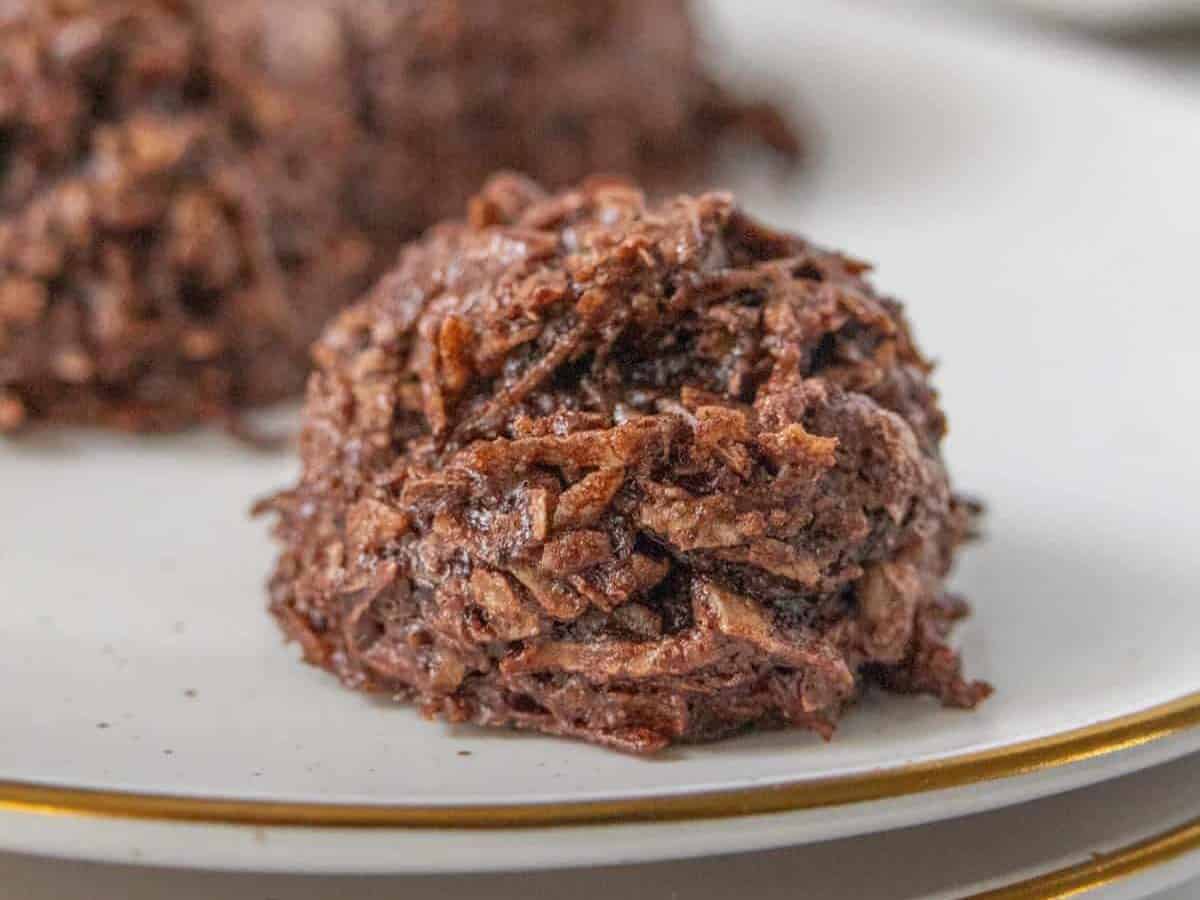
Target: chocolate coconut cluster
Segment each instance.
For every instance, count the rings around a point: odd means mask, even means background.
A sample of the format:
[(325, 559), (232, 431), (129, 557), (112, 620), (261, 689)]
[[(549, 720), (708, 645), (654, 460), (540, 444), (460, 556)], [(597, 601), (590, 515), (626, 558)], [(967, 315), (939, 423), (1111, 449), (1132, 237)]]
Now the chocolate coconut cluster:
[(749, 129), (784, 150), (794, 150), (789, 132), (768, 108), (733, 103), (704, 75), (684, 3), (615, 0), (523, 3), (519, 16), (504, 2), (365, 0), (13, 0), (0, 6), (0, 431), (45, 418), (143, 430), (170, 429), (298, 392), (308, 369), (308, 347), (330, 315), (360, 294), (391, 263), (400, 244), (437, 219), (456, 211), (494, 168), (509, 165), (558, 184), (600, 169), (631, 172), (658, 186), (702, 172), (718, 136)]
[(502, 175), (471, 201), (467, 221), (440, 225), (402, 251), (396, 266), (363, 301), (339, 315), (315, 347), (316, 370), (308, 389), (299, 484), (269, 501), (282, 551), (271, 585), (272, 610), (310, 662), (331, 670), (348, 686), (413, 701), (428, 716), (572, 736), (644, 754), (677, 742), (715, 739), (751, 727), (800, 727), (828, 736), (841, 714), (868, 685), (934, 695), (950, 706), (973, 707), (991, 688), (965, 679), (945, 635), (966, 608), (942, 583), (970, 526), (971, 508), (953, 494), (938, 450), (946, 423), (898, 302), (877, 294), (864, 278), (866, 265), (750, 219), (726, 193), (652, 202), (628, 182), (595, 178), (562, 193), (548, 193), (523, 178)]

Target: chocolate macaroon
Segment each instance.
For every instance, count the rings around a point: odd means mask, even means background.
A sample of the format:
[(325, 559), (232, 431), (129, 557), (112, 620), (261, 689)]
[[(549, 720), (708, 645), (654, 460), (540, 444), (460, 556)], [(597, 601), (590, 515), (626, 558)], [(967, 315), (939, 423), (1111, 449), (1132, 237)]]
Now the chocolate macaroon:
[(973, 707), (991, 688), (964, 679), (946, 633), (967, 607), (945, 590), (944, 579), (970, 527), (971, 507), (952, 492), (939, 450), (946, 422), (898, 302), (879, 295), (864, 278), (866, 265), (750, 219), (727, 194), (713, 193), (652, 204), (630, 183), (598, 178), (556, 195), (514, 176), (501, 176), (471, 202), (467, 221), (442, 224), (402, 251), (397, 265), (365, 299), (336, 318), (314, 349), (317, 368), (308, 388), (299, 483), (261, 505), (275, 514), (282, 552), (270, 584), (271, 610), (310, 662), (334, 672), (347, 686), (412, 701), (429, 717), (567, 735), (638, 753), (723, 737), (748, 728), (802, 727), (829, 737), (839, 717), (867, 685), (934, 695), (950, 706)]
[(621, 170), (657, 186), (702, 173), (721, 134), (752, 131), (788, 151), (791, 137), (770, 110), (731, 102), (704, 74), (684, 3), (601, 0), (523, 4), (519, 15), (505, 2), (365, 0), (17, 0), (0, 5), (0, 431), (38, 420), (82, 422), (138, 430), (170, 429), (299, 392), (308, 368), (307, 348), (331, 314), (359, 295), (391, 263), (400, 244), (437, 219), (456, 212), (496, 166), (517, 167), (555, 184), (575, 180), (594, 170)]

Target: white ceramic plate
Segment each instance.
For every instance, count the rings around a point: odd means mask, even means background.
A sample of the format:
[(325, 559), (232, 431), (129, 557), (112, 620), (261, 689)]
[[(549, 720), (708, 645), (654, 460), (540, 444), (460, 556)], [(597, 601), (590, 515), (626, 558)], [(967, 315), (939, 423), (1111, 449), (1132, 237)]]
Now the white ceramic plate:
[[(1049, 17), (1086, 26), (1118, 29), (1124, 28), (1164, 27), (1173, 22), (1200, 22), (1200, 4), (1195, 0), (1003, 0), (1004, 4), (1021, 7)], [(996, 0), (975, 0), (990, 5)]]
[[(923, 345), (943, 361), (939, 376), (954, 430), (947, 452), (959, 483), (989, 498), (988, 541), (970, 551), (957, 580), (978, 611), (961, 636), (970, 671), (997, 684), (997, 696), (971, 715), (916, 699), (870, 697), (828, 745), (801, 733), (760, 735), (639, 760), (571, 742), (426, 724), (414, 712), (341, 691), (327, 676), (298, 664), (263, 612), (262, 584), (273, 555), (262, 524), (245, 519), (249, 500), (292, 477), (290, 461), (252, 454), (213, 433), (150, 441), (55, 433), (0, 448), (0, 577), (5, 639), (0, 671), (0, 846), (61, 854), (216, 866), (375, 871), (440, 871), (611, 862), (776, 846), (929, 821), (1067, 789), (1200, 748), (1200, 629), (1195, 394), (1200, 307), (1194, 261), (1200, 242), (1200, 112), (1193, 101), (1081, 51), (938, 29), (836, 1), (718, 4), (715, 25), (735, 78), (776, 79), (814, 130), (814, 158), (805, 178), (782, 188), (760, 172), (735, 177), (752, 209), (879, 263), (878, 284), (907, 299)], [(263, 846), (258, 828), (281, 825), (279, 838)]]
[[(320, 877), (277, 874), (221, 873), (64, 861), (0, 852), (0, 884), (19, 900), (162, 900), (264, 900), (327, 900), (334, 897), (394, 897), (409, 900), (524, 900), (541, 897), (583, 900), (753, 897), (757, 900), (1017, 900), (1057, 900), (1088, 891), (1092, 900), (1133, 900), (1154, 895), (1157, 900), (1197, 900), (1200, 874), (1200, 757), (1194, 756), (1099, 785), (1006, 809), (955, 820), (802, 847), (693, 860), (554, 871), (430, 876)], [(267, 829), (259, 844), (270, 855), (281, 835)], [(1157, 892), (1180, 886), (1169, 898)]]

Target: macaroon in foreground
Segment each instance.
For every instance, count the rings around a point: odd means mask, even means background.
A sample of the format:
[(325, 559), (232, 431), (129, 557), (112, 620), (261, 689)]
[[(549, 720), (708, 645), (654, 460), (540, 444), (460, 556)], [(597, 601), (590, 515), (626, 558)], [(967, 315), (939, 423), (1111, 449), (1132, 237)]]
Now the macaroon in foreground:
[(362, 301), (339, 316), (314, 349), (317, 368), (308, 389), (299, 484), (260, 505), (276, 513), (281, 555), (270, 585), (271, 610), (310, 662), (333, 671), (348, 686), (416, 702), (427, 716), (576, 737), (645, 754), (678, 742), (712, 740), (752, 727), (802, 727), (829, 737), (838, 718), (867, 685), (934, 695), (950, 706), (973, 707), (991, 692), (986, 684), (966, 680), (945, 635), (967, 607), (946, 592), (943, 581), (970, 527), (970, 506), (953, 494), (938, 450), (946, 423), (898, 302), (878, 295), (863, 277), (865, 265), (754, 221), (727, 194), (713, 193), (652, 205), (629, 183), (599, 178), (557, 195), (516, 176), (499, 176), (471, 203), (467, 222), (442, 224), (402, 251), (397, 267)]
[(736, 104), (706, 76), (684, 0), (577, 0), (521, 4), (417, 0), (11, 0), (0, 4), (0, 432), (47, 419), (141, 430), (172, 429), (301, 392), (308, 367), (307, 349), (332, 314), (360, 295), (393, 261), (399, 245), (436, 220), (456, 213), (495, 167), (517, 166), (555, 183), (568, 183), (596, 169), (629, 171), (657, 185), (704, 171), (719, 136), (750, 131), (788, 149), (791, 135), (768, 108)]

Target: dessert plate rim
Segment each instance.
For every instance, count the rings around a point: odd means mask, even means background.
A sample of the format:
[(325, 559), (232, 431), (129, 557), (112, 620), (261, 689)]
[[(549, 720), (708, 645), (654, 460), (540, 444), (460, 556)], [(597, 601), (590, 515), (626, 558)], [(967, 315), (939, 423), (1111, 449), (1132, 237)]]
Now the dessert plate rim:
[[(1149, 895), (1128, 885), (1132, 879), (1157, 870), (1170, 863), (1200, 853), (1200, 816), (1109, 851), (1093, 853), (1089, 859), (966, 896), (963, 900), (1054, 900), (1086, 893), (1109, 886), (1119, 889), (1129, 888), (1121, 895), (1131, 897)], [(1172, 883), (1158, 887), (1169, 888), (1183, 879), (1171, 879)]]
[[(764, 786), (689, 792), (664, 796), (628, 796), (599, 800), (482, 804), (387, 804), (283, 801), (75, 787), (15, 780), (0, 780), (0, 810), (259, 826), (475, 829), (498, 829), (719, 819), (842, 806), (898, 798), (1041, 773), (1129, 750), (1200, 728), (1200, 695), (1198, 691), (1138, 712), (1042, 737), (878, 771), (823, 778), (798, 779)], [(1130, 771), (1135, 767), (1118, 764), (1118, 771)]]

